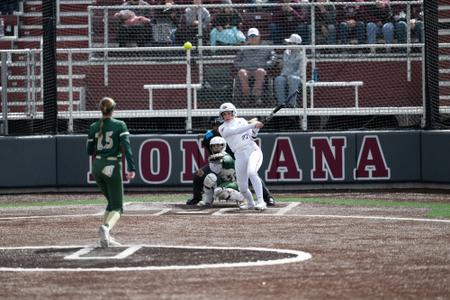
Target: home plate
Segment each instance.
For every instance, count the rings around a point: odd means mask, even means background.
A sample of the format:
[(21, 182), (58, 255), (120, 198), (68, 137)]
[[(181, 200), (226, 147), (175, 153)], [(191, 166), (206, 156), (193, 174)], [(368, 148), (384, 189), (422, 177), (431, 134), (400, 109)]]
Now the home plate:
[(174, 212), (177, 214), (211, 214), (211, 211), (205, 210), (198, 210), (196, 211), (184, 211)]

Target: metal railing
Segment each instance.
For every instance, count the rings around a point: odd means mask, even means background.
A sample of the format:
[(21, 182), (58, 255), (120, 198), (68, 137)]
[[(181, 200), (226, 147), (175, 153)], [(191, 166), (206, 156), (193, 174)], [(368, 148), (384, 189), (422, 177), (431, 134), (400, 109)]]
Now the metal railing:
[[(56, 54), (67, 54), (67, 59), (63, 61), (58, 61), (58, 65), (67, 67), (67, 74), (57, 74), (68, 78), (67, 87), (58, 87), (68, 92), (68, 99), (58, 99), (58, 103), (67, 105), (67, 109), (58, 111), (58, 118), (65, 119), (69, 122), (69, 132), (73, 132), (73, 123), (75, 119), (83, 119), (98, 118), (98, 110), (86, 110), (86, 99), (74, 100), (74, 92), (80, 91), (80, 87), (74, 86), (73, 78), (80, 75), (73, 72), (74, 67), (83, 66), (88, 74), (90, 67), (103, 67), (103, 79), (95, 78), (96, 82), (103, 82), (104, 86), (108, 85), (109, 68), (116, 65), (131, 64), (145, 65), (156, 64), (168, 66), (186, 64), (186, 85), (187, 95), (191, 95), (194, 88), (199, 91), (203, 86), (203, 81), (192, 82), (190, 74), (190, 57), (194, 56), (198, 73), (209, 63), (207, 58), (198, 56), (200, 51), (221, 50), (237, 50), (255, 48), (265, 48), (273, 50), (286, 49), (301, 49), (304, 57), (302, 84), (301, 107), (285, 109), (279, 112), (279, 116), (300, 116), (302, 120), (302, 130), (308, 130), (308, 116), (353, 115), (423, 115), (423, 106), (408, 106), (398, 107), (394, 102), (392, 106), (379, 106), (365, 107), (358, 104), (353, 107), (315, 107), (311, 102), (308, 106), (308, 97), (307, 90), (312, 87), (320, 88), (321, 84), (314, 84), (307, 79), (307, 68), (312, 66), (315, 61), (321, 61), (321, 59), (308, 54), (313, 49), (329, 48), (329, 45), (316, 45), (277, 46), (268, 45), (264, 46), (199, 46), (197, 51), (186, 51), (181, 47), (176, 47), (176, 51), (181, 51), (186, 54), (175, 61), (162, 62), (154, 58), (142, 59), (141, 55), (138, 60), (129, 62), (110, 58), (108, 54), (115, 53), (146, 53), (154, 51), (165, 52), (174, 51), (174, 47), (124, 48), (65, 49), (58, 49)], [(38, 87), (36, 78), (40, 68), (40, 49), (27, 50), (0, 50), (1, 57), (2, 99), (2, 119), (5, 130), (8, 120), (27, 119), (43, 119), (43, 112), (37, 110), (36, 106), (42, 104), (40, 93), (43, 88), (41, 79)], [(186, 131), (192, 130), (192, 117), (208, 117), (217, 115), (217, 108), (213, 107), (209, 108), (198, 109), (192, 99), (188, 96), (185, 108), (157, 110), (153, 109), (123, 109), (116, 112), (117, 117), (137, 118), (170, 117), (181, 117), (186, 118)], [(9, 112), (9, 108), (13, 105), (8, 99), (8, 94), (15, 89), (7, 86), (9, 71), (16, 64), (27, 65), (26, 98), (21, 102), (25, 110), (21, 112)], [(394, 57), (369, 57), (365, 55), (343, 60), (336, 55), (335, 60), (346, 64), (349, 60), (358, 61), (401, 61), (406, 65), (412, 61), (421, 62), (423, 71), (423, 50), (421, 55), (409, 57), (402, 56)], [(271, 112), (270, 108), (254, 107), (240, 110), (240, 115), (267, 115)], [(72, 60), (73, 56), (80, 53), (89, 54), (90, 57), (95, 57), (99, 52), (107, 55), (98, 59), (86, 60)], [(7, 57), (13, 54), (27, 55), (25, 62), (8, 62)], [(413, 44), (405, 45), (391, 44), (392, 48), (423, 48), (423, 44)], [(355, 45), (336, 45), (331, 48), (342, 49), (355, 47)], [(441, 111), (448, 111), (448, 107), (441, 107)], [(158, 84), (162, 83), (153, 81), (146, 84)], [(374, 47), (381, 48), (386, 45), (374, 45)], [(411, 68), (405, 68), (406, 72), (411, 72)], [(149, 101), (145, 99), (137, 99), (137, 101)], [(86, 97), (81, 91), (80, 97)], [(337, 85), (332, 82), (327, 85)], [(364, 44), (356, 47), (364, 47)], [(74, 104), (78, 104), (75, 110)], [(426, 79), (422, 78), (422, 83)]]

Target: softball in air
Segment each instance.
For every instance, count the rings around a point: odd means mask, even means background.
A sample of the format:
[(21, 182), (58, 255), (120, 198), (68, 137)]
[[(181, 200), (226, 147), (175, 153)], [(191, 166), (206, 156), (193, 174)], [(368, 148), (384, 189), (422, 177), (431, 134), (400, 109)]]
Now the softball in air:
[(189, 42), (185, 42), (183, 46), (184, 49), (187, 50), (191, 50), (193, 47), (191, 43)]

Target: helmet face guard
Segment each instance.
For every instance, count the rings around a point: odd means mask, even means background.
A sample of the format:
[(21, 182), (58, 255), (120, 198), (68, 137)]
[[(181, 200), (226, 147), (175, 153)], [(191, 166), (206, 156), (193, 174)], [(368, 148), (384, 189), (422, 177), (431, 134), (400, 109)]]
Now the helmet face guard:
[[(221, 136), (217, 136), (213, 138), (212, 138), (210, 142), (210, 146), (209, 146), (212, 152), (215, 153), (225, 152), (227, 144), (224, 138), (220, 137)], [(215, 145), (221, 145), (220, 151), (218, 152), (213, 151), (213, 146)]]

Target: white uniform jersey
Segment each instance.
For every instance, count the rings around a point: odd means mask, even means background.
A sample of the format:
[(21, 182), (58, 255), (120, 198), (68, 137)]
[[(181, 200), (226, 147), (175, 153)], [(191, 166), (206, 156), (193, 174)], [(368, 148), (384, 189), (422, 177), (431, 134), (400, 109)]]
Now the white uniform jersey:
[(230, 148), (233, 152), (237, 152), (249, 146), (255, 145), (252, 136), (252, 131), (255, 127), (255, 124), (248, 124), (247, 120), (243, 118), (233, 118), (232, 120), (224, 122), (219, 128), (219, 131), (221, 135), (226, 141)]

